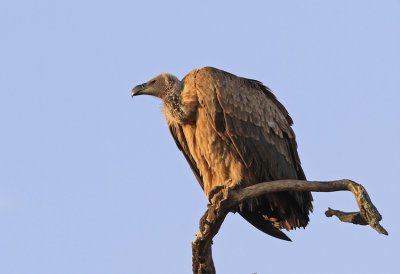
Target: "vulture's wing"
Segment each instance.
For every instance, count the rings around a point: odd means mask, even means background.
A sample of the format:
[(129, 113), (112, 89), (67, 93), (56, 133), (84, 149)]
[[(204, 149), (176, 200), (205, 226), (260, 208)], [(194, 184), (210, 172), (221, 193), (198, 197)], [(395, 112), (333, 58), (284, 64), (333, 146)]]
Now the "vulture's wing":
[(203, 181), (203, 180), (196, 163), (193, 158), (189, 150), (186, 139), (184, 135), (181, 127), (177, 124), (174, 124), (169, 126), (170, 131), (178, 148), (181, 150), (190, 167), (199, 183), (204, 190)]
[[(268, 88), (257, 81), (238, 77), (234, 75), (214, 68), (209, 67), (198, 70), (196, 77), (197, 96), (201, 106), (205, 109), (211, 124), (224, 140), (233, 146), (238, 158), (248, 167), (260, 182), (283, 179), (305, 179), (298, 155), (294, 132), (291, 128), (292, 120), (284, 107), (279, 102)], [(308, 214), (312, 209), (312, 197), (310, 192), (281, 192), (266, 195), (259, 213), (270, 220), (276, 227), (289, 229), (306, 226), (309, 220)], [(254, 223), (250, 219), (255, 219), (243, 211), (241, 215), (250, 222)], [(260, 226), (254, 225), (262, 230)]]

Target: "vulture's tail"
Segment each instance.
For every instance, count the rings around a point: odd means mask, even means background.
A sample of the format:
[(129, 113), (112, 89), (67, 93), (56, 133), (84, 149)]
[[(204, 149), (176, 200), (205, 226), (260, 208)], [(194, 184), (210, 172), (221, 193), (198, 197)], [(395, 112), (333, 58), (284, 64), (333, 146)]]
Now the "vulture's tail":
[[(286, 192), (270, 193), (256, 199), (247, 201), (247, 206), (243, 205), (238, 211), (244, 219), (263, 232), (272, 236), (284, 240), (291, 241), (280, 229), (284, 228), (288, 231), (299, 227), (306, 227), (309, 221), (309, 212), (312, 211), (312, 197), (310, 192)], [(254, 208), (255, 202), (258, 206)]]
[(292, 240), (284, 233), (279, 229), (276, 227), (269, 221), (264, 218), (263, 215), (257, 212), (253, 212), (246, 210), (242, 210), (238, 212), (241, 216), (255, 227), (261, 231), (272, 236), (283, 240), (290, 241)]

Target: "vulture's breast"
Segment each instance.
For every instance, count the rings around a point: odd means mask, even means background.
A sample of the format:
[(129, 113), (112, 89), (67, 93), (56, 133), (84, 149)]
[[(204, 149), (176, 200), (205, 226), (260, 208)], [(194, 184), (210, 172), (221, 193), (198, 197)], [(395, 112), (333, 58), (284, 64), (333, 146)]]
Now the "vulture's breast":
[(252, 177), (240, 160), (236, 157), (234, 152), (227, 142), (222, 139), (209, 121), (204, 108), (198, 107), (198, 114), (196, 123), (189, 125), (183, 125), (182, 128), (190, 151), (203, 178), (204, 190), (207, 197), (209, 193), (215, 186), (219, 186), (227, 184), (231, 186), (242, 183), (242, 178), (250, 178)]

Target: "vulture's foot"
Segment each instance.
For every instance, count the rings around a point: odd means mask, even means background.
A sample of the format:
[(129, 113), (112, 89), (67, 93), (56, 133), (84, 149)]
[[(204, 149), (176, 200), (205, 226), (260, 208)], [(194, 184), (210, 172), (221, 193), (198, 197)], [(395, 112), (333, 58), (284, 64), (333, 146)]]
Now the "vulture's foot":
[(222, 185), (216, 186), (212, 188), (208, 195), (208, 199), (212, 205), (213, 204), (219, 203), (223, 200), (226, 200), (229, 196), (230, 191), (232, 190), (236, 190), (239, 186), (240, 185), (232, 185), (232, 179), (229, 179), (225, 181), (224, 185)]
[(213, 204), (214, 204), (216, 199), (221, 198), (216, 196), (220, 196), (220, 195), (222, 191), (225, 187), (226, 186), (219, 185), (221, 186), (216, 186), (212, 188), (210, 192), (208, 194), (208, 199), (212, 205)]

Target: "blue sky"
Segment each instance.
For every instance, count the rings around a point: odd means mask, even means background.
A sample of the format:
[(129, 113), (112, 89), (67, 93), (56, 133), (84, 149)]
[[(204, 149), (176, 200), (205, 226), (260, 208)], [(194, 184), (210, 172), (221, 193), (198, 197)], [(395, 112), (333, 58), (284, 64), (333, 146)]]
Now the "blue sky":
[(259, 80), (269, 86), (291, 114), (304, 170), (309, 180), (352, 179), (364, 185), (384, 217), (382, 224), (389, 230), (389, 237), (380, 235), (370, 228), (346, 224), (323, 216), (327, 207), (349, 211), (358, 209), (351, 193), (316, 193), (311, 223), (307, 228), (288, 233), (294, 242), (290, 243), (272, 238), (258, 231), (236, 214), (229, 215), (214, 240), (213, 253), (218, 273), (392, 273), (397, 267), (400, 224), (398, 217), (400, 112), (399, 108), (400, 66), (400, 1), (209, 1), (173, 1), (4, 1), (0, 3), (0, 127), (0, 272), (10, 274), (60, 274), (191, 273), (191, 243), (198, 229), (198, 221), (206, 208), (206, 198), (169, 134), (158, 99), (147, 97), (130, 98), (131, 88), (163, 72), (169, 72), (181, 78), (196, 67), (213, 66), (242, 76)]

